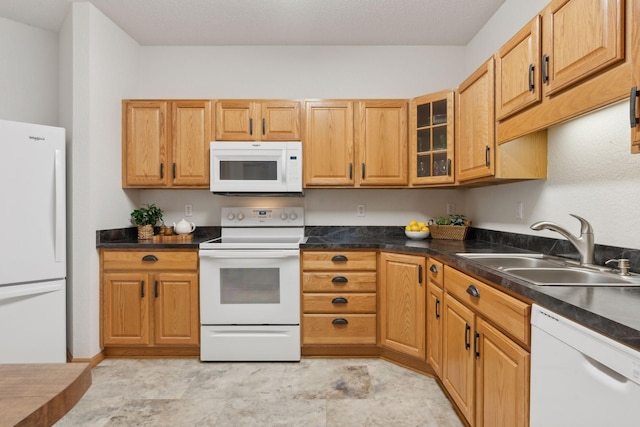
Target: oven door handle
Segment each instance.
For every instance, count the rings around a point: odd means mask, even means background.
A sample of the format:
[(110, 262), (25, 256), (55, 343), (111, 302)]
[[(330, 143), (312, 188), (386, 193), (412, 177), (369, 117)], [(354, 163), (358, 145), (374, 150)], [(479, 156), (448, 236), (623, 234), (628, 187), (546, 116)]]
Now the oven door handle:
[(290, 251), (284, 250), (274, 250), (258, 251), (246, 250), (248, 251), (240, 250), (200, 250), (199, 254), (201, 258), (233, 259), (245, 259), (268, 258), (272, 259), (275, 258), (299, 258), (299, 251), (297, 250)]

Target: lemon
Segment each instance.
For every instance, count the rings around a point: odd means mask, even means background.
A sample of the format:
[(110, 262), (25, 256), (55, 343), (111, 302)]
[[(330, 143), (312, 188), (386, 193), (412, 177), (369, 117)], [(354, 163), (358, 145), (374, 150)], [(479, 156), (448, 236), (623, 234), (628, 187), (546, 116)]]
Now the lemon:
[(411, 231), (411, 226), (409, 225), (408, 224), (405, 228), (406, 231)]
[(425, 226), (427, 225), (423, 222), (421, 221), (416, 224), (421, 228), (427, 227)]
[(420, 231), (420, 227), (416, 224), (417, 225), (413, 225), (409, 226), (411, 227), (411, 231)]
[(418, 224), (417, 221), (413, 220), (412, 219), (409, 223), (409, 226), (413, 226)]

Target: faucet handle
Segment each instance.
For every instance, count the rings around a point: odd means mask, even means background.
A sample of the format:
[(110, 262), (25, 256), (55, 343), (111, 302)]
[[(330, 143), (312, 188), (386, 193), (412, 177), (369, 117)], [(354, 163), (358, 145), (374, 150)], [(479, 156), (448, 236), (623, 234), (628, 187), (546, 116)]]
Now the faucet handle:
[(611, 263), (616, 263), (620, 271), (620, 275), (625, 275), (623, 276), (629, 275), (629, 271), (630, 267), (629, 259), (625, 259), (624, 258), (620, 259), (611, 259), (605, 262), (605, 266)]
[(581, 225), (581, 234), (593, 234), (593, 229), (590, 223), (585, 219), (577, 215), (573, 214), (568, 215), (572, 216), (580, 221)]

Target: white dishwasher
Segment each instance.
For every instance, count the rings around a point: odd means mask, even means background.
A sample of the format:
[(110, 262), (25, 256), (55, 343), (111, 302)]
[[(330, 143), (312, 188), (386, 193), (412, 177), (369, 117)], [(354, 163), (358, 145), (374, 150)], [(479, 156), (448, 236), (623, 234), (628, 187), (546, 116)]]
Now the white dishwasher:
[(532, 321), (530, 427), (596, 427), (609, 426), (613, 427), (640, 426), (640, 352), (634, 350), (546, 309), (533, 304)]

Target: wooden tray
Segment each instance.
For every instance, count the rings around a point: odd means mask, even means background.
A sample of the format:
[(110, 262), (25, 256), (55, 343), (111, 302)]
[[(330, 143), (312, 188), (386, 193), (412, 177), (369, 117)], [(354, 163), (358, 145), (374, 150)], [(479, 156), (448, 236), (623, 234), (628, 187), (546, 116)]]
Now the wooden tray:
[(181, 235), (176, 234), (172, 235), (153, 235), (153, 243), (166, 243), (187, 242), (193, 240), (193, 234)]

